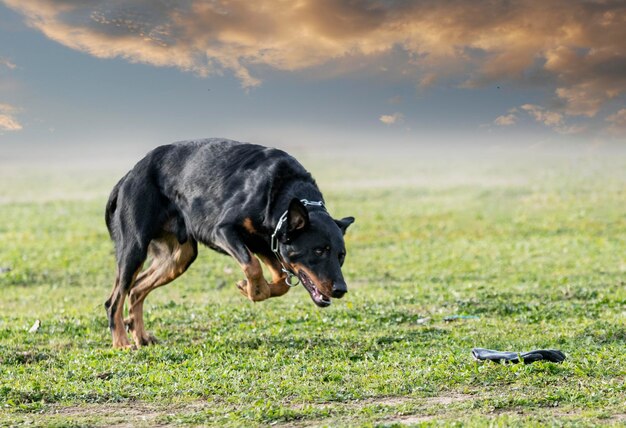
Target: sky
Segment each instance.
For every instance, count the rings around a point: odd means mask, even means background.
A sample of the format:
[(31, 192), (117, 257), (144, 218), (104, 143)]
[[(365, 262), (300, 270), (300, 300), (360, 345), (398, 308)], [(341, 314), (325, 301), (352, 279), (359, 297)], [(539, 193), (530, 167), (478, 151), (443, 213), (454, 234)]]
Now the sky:
[(529, 0), (416, 1), (402, 0), (205, 0), (91, 0), (0, 0), (0, 155), (4, 148), (25, 153), (131, 145), (150, 146), (191, 138), (224, 137), (276, 146), (306, 146), (346, 144), (405, 145), (488, 142), (514, 144), (549, 142), (626, 143), (626, 1)]

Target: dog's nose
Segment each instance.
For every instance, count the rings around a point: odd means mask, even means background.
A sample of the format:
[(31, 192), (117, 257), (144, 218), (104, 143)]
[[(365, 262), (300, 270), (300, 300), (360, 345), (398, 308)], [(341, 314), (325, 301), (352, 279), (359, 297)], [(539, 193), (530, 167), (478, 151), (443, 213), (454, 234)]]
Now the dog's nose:
[(347, 291), (347, 286), (344, 282), (340, 282), (336, 281), (337, 282), (333, 282), (332, 295), (333, 298), (342, 298), (348, 290)]

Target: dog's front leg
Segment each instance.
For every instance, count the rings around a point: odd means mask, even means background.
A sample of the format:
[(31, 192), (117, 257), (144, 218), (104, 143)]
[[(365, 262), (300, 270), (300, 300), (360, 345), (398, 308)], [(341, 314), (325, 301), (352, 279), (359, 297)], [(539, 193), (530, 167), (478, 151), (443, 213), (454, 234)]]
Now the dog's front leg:
[(271, 297), (276, 297), (281, 296), (287, 293), (290, 289), (286, 282), (287, 274), (281, 270), (282, 267), (279, 262), (275, 257), (259, 254), (258, 256), (261, 260), (267, 267), (272, 276), (272, 281), (269, 285), (271, 293)]
[(237, 286), (241, 293), (243, 294), (251, 300), (255, 302), (265, 300), (272, 297), (272, 291), (269, 285), (263, 276), (263, 272), (259, 261), (255, 256), (250, 253), (251, 263), (247, 264), (241, 266), (247, 279), (238, 282)]
[(263, 271), (259, 260), (254, 256), (241, 239), (236, 229), (229, 225), (217, 228), (215, 235), (217, 244), (234, 258), (239, 264), (246, 278), (245, 280), (239, 282), (237, 286), (242, 293), (252, 301), (261, 301), (273, 296), (271, 290), (263, 275)]

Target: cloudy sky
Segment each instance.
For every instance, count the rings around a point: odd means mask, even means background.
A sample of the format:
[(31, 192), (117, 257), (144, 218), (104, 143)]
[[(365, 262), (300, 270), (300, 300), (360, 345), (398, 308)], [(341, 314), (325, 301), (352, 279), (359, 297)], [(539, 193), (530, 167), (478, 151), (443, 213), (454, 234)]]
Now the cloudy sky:
[(159, 144), (175, 140), (207, 136), (220, 136), (279, 145), (323, 142), (396, 141), (411, 145), (445, 141), (557, 141), (567, 139), (595, 141), (626, 141), (626, 5), (625, 1), (527, 0), (420, 1), (398, 0), (132, 0), (0, 0), (0, 144), (17, 146), (79, 144)]

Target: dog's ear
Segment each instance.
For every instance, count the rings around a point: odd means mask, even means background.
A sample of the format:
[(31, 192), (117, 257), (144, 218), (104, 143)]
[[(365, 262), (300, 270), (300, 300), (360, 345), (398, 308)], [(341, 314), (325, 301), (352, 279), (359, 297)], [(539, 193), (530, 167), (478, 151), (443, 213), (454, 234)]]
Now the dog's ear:
[(296, 231), (299, 231), (308, 227), (310, 222), (308, 212), (306, 208), (299, 199), (293, 198), (290, 203), (288, 210), (288, 223), (287, 234), (292, 233)]
[(355, 221), (355, 217), (346, 217), (340, 220), (334, 220), (335, 222), (339, 227), (344, 235), (345, 235), (347, 228)]

